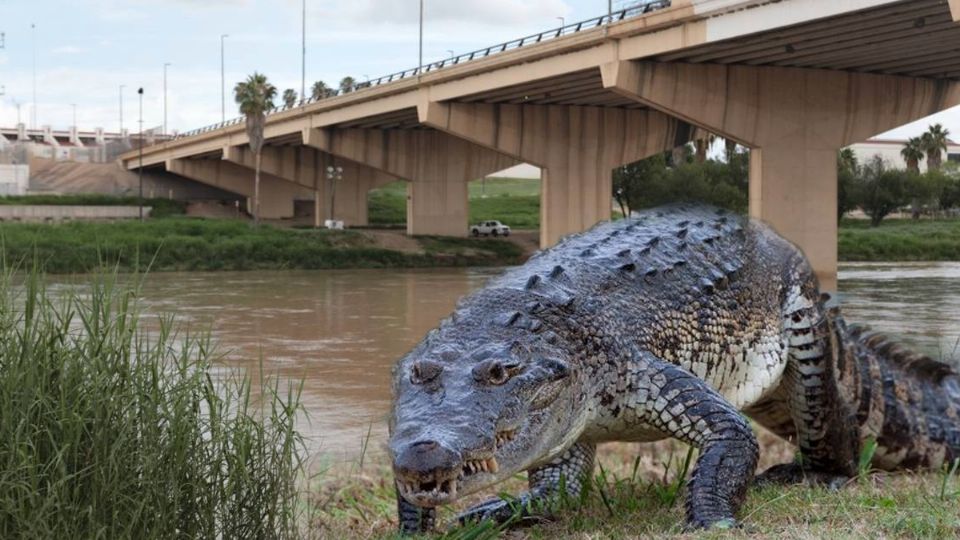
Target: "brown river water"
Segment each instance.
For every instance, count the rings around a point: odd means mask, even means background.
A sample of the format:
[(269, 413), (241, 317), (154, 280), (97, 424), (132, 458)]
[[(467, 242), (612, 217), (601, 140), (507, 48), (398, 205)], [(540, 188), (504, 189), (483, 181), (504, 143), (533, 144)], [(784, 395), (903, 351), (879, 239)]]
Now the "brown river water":
[[(392, 364), (453, 309), (458, 298), (481, 286), (501, 269), (431, 269), (423, 270), (357, 270), (349, 271), (152, 274), (143, 289), (149, 312), (176, 314), (193, 329), (209, 329), (220, 344), (226, 366), (256, 370), (261, 357), (266, 372), (304, 382), (303, 398), (307, 416), (300, 425), (312, 454), (333, 461), (356, 459), (367, 440), (369, 453), (380, 453), (386, 432), (384, 419), (390, 404), (390, 373)], [(960, 263), (933, 263), (925, 264), (855, 264), (842, 266), (840, 278), (841, 296), (847, 320), (872, 324), (936, 358), (958, 358), (957, 343), (960, 338)]]

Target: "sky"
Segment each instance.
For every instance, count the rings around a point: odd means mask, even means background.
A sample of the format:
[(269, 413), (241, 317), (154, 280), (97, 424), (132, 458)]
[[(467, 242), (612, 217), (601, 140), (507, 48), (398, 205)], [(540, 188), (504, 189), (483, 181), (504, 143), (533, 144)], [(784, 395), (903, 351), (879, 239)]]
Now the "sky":
[[(120, 124), (120, 88), (123, 84), (123, 126), (137, 130), (137, 88), (144, 87), (143, 115), (145, 129), (163, 125), (163, 64), (168, 63), (167, 91), (168, 129), (185, 131), (221, 120), (220, 36), (225, 33), (225, 63), (228, 118), (239, 115), (229, 93), (234, 83), (254, 71), (264, 72), (280, 90), (301, 87), (301, 0), (0, 0), (0, 32), (5, 33), (5, 45), (0, 54), (0, 126), (16, 125), (18, 102), (22, 122), (31, 125), (34, 51), (36, 55), (37, 124), (63, 129), (73, 124), (74, 104), (77, 123), (82, 130), (102, 127), (115, 132)], [(334, 87), (347, 74), (360, 81), (415, 67), (418, 61), (418, 0), (307, 0), (307, 87), (319, 79)], [(561, 16), (568, 23), (603, 14), (607, 8), (606, 0), (425, 0), (424, 62), (443, 59), (452, 51), (459, 54), (559, 26)], [(883, 135), (900, 138), (921, 133), (930, 122), (941, 122), (960, 139), (960, 107)]]

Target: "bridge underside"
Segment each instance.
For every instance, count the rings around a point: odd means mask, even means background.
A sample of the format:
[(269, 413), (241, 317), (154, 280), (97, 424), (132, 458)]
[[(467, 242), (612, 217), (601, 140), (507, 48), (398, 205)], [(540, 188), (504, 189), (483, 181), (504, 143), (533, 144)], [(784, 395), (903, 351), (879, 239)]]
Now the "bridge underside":
[[(365, 191), (394, 179), (408, 180), (408, 233), (462, 236), (467, 232), (467, 182), (525, 161), (542, 168), (541, 246), (610, 218), (613, 169), (686, 143), (708, 130), (751, 147), (750, 212), (805, 249), (826, 289), (835, 288), (837, 259), (836, 152), (842, 147), (960, 104), (960, 0), (814, 0), (717, 2), (676, 0), (670, 9), (431, 73), (278, 113), (268, 118), (264, 156), (265, 194), (280, 199), (299, 193), (312, 194), (324, 209), (318, 215), (350, 216), (347, 224), (365, 224)], [(156, 146), (150, 157), (154, 163), (186, 171), (188, 162), (207, 160), (219, 165), (192, 166), (191, 175), (221, 186), (228, 176), (251, 178), (252, 157), (241, 124)], [(343, 180), (332, 185), (326, 178), (326, 167), (344, 167)], [(249, 182), (233, 179), (236, 189), (250, 190)]]

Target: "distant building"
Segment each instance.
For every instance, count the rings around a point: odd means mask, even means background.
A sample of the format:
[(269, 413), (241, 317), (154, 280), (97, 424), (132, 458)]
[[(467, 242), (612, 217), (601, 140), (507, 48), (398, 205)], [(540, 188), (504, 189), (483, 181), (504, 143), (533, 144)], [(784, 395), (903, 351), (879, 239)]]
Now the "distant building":
[[(61, 131), (45, 126), (40, 129), (27, 129), (24, 123), (12, 128), (0, 128), (0, 163), (15, 164), (25, 164), (37, 159), (83, 163), (106, 163), (114, 161), (119, 154), (137, 147), (140, 139), (138, 134), (130, 134), (126, 129), (121, 133), (107, 133), (101, 127), (89, 132), (79, 131), (76, 127)], [(145, 131), (143, 137), (145, 146), (164, 140), (170, 136), (160, 136), (157, 129)]]
[[(855, 144), (849, 147), (853, 150), (861, 165), (879, 154), (891, 167), (905, 169), (907, 165), (900, 152), (908, 141), (904, 140), (880, 139), (871, 139), (863, 143)], [(949, 140), (947, 150), (943, 158), (944, 162), (951, 161), (960, 163), (960, 143)], [(926, 172), (927, 168), (926, 158), (919, 162), (920, 173)]]

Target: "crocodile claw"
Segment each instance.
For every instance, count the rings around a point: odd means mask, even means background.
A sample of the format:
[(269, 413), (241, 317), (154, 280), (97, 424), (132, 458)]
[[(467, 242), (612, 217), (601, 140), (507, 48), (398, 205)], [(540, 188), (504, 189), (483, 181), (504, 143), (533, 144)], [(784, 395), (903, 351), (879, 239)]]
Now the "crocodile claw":
[(785, 485), (795, 485), (800, 484), (810, 486), (820, 486), (832, 491), (837, 491), (844, 487), (850, 480), (849, 476), (826, 472), (806, 470), (798, 463), (787, 463), (770, 467), (755, 478), (755, 485), (762, 487), (774, 485), (780, 486)]
[(517, 498), (508, 500), (500, 498), (489, 500), (471, 507), (457, 516), (457, 521), (461, 526), (475, 523), (490, 522), (500, 525), (514, 524), (531, 517), (530, 506), (532, 498), (527, 493)]

